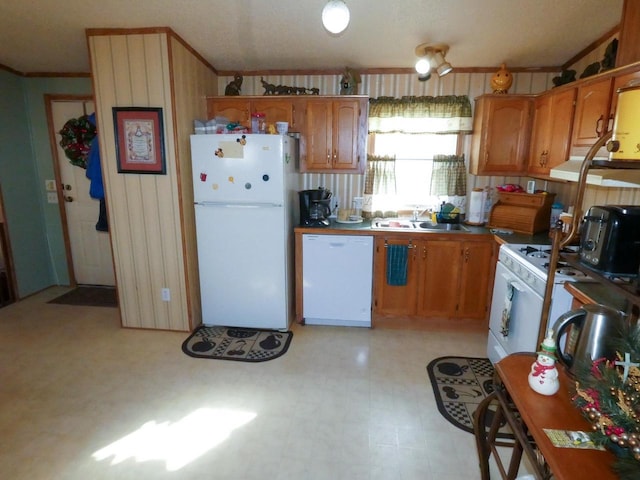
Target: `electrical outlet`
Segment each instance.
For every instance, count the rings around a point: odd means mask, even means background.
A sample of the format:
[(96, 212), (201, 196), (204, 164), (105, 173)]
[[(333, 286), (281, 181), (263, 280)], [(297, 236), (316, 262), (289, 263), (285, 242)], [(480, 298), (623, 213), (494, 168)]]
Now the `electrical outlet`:
[(51, 204), (57, 204), (58, 202), (57, 192), (47, 192), (47, 202)]
[(166, 302), (169, 302), (170, 300), (170, 289), (168, 288), (162, 288), (161, 292), (162, 300)]

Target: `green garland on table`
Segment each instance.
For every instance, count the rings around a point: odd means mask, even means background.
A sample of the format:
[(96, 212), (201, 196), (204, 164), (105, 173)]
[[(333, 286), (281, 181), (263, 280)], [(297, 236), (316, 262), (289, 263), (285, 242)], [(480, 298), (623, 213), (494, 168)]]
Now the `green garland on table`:
[(88, 114), (80, 117), (68, 120), (60, 131), (61, 139), (59, 143), (63, 149), (66, 156), (73, 165), (86, 169), (87, 164), (87, 160), (91, 146), (91, 142), (96, 135), (96, 128), (89, 120)]
[(640, 326), (636, 325), (625, 332), (617, 339), (611, 340), (616, 349), (618, 360), (597, 359), (591, 363), (578, 364), (576, 376), (576, 393), (573, 400), (575, 404), (592, 425), (594, 443), (605, 446), (617, 455), (613, 468), (621, 480), (640, 479)]

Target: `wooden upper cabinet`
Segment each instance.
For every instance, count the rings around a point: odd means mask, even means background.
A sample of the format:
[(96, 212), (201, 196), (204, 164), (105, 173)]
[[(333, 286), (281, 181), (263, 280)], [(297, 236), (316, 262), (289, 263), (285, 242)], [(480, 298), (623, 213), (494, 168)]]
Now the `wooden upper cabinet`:
[(624, 0), (619, 41), (616, 58), (616, 66), (620, 67), (640, 61), (640, 28), (638, 28), (640, 24), (640, 3), (635, 0)]
[(299, 132), (294, 117), (295, 105), (293, 99), (285, 98), (270, 98), (266, 99), (253, 99), (251, 107), (251, 113), (259, 112), (264, 113), (267, 125), (282, 121), (288, 122), (290, 131), (295, 132)]
[(547, 176), (550, 170), (568, 159), (570, 147), (570, 141), (574, 115), (576, 92), (575, 87), (567, 90), (553, 91), (536, 98), (534, 104), (533, 124), (530, 148), (528, 174)]
[(224, 117), (233, 123), (238, 123), (245, 126), (250, 126), (251, 104), (251, 99), (240, 97), (211, 97), (207, 99), (207, 107), (208, 119), (212, 119), (216, 117)]
[(315, 99), (308, 99), (305, 103), (305, 124), (302, 131), (301, 146), (301, 172), (308, 172), (363, 173), (365, 166), (365, 157), (367, 126), (367, 113), (368, 101), (367, 97), (357, 98), (327, 98), (319, 97)]
[(526, 173), (530, 133), (533, 97), (522, 95), (484, 95), (476, 98), (470, 164), (470, 173), (477, 175), (521, 175)]
[(299, 132), (298, 125), (299, 121), (296, 115), (296, 105), (299, 98), (290, 96), (274, 97), (230, 96), (212, 97), (207, 98), (207, 106), (208, 118), (211, 119), (220, 116), (227, 118), (230, 122), (237, 123), (249, 128), (251, 127), (251, 116), (253, 113), (260, 112), (265, 114), (265, 119), (267, 124), (274, 124), (279, 121), (285, 121), (289, 123), (289, 130), (293, 132)]
[(251, 113), (261, 112), (265, 114), (267, 125), (274, 124), (279, 121), (289, 122), (289, 132), (300, 132), (300, 171), (305, 172), (364, 173), (366, 162), (366, 144), (368, 116), (368, 96), (334, 96), (301, 95), (296, 96), (224, 96), (207, 98), (207, 112), (209, 120), (221, 115), (232, 122), (251, 128)]
[(609, 124), (610, 110), (610, 103), (612, 87), (612, 80), (609, 76), (593, 82), (590, 82), (579, 86), (577, 95), (572, 142), (572, 147), (591, 147), (606, 131)]

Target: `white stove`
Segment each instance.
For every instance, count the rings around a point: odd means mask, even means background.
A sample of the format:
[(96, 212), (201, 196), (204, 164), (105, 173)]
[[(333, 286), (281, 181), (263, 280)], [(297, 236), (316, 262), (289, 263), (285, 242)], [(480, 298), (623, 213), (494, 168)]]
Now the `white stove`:
[[(551, 245), (512, 244), (506, 244), (501, 246), (499, 253), (499, 259), (519, 277), (521, 281), (531, 284), (532, 288), (544, 295), (551, 253)], [(571, 281), (590, 281), (589, 277), (579, 270), (562, 261), (558, 261), (556, 268), (554, 279), (554, 284), (563, 284)], [(565, 247), (563, 251), (569, 253), (577, 253), (578, 247)]]
[[(548, 275), (548, 271), (551, 249), (550, 245), (505, 244), (500, 247), (496, 270), (489, 325), (488, 356), (493, 363), (512, 353), (524, 351), (535, 352), (538, 348), (537, 342), (542, 320), (542, 310)], [(544, 326), (545, 330), (553, 327), (556, 319), (562, 314), (570, 310), (573, 298), (564, 287), (565, 282), (592, 280), (580, 271), (563, 262), (559, 261), (555, 272), (549, 313)], [(573, 252), (575, 247), (569, 247), (566, 251)]]

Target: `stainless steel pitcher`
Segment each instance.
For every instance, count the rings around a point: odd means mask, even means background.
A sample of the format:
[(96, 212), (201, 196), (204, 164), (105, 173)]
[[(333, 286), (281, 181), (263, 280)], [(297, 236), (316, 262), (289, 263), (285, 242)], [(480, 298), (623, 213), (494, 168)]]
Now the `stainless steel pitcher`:
[[(576, 365), (582, 361), (590, 362), (603, 357), (612, 360), (616, 357), (615, 347), (611, 346), (611, 339), (621, 337), (624, 333), (626, 322), (626, 314), (601, 304), (586, 304), (581, 308), (567, 312), (559, 317), (553, 326), (559, 362), (565, 366), (569, 374), (575, 376)], [(564, 347), (561, 346), (562, 340), (566, 335)], [(565, 335), (569, 327), (573, 327), (569, 334)]]

